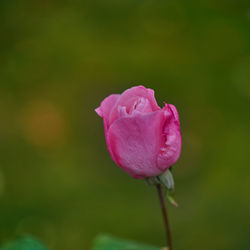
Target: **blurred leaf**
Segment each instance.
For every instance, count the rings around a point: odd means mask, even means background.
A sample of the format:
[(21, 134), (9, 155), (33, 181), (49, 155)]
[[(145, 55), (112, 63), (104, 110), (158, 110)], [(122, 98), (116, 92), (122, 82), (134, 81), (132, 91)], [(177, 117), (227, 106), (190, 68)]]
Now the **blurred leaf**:
[(121, 239), (116, 238), (111, 236), (105, 235), (100, 235), (95, 239), (94, 244), (94, 248), (93, 246), (92, 250), (160, 250), (161, 248), (142, 244), (132, 241)]
[(48, 248), (47, 248), (41, 244), (38, 240), (32, 237), (28, 236), (24, 237), (21, 237), (14, 240), (8, 243), (1, 248), (0, 249), (1, 250), (48, 250)]

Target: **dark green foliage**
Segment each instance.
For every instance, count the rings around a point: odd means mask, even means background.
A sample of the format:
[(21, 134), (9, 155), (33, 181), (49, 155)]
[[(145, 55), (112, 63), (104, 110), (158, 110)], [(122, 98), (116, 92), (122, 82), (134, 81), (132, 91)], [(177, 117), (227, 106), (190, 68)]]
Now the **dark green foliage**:
[(28, 237), (21, 237), (14, 240), (10, 242), (9, 242), (2, 247), (1, 246), (0, 250), (50, 250), (44, 246), (36, 239), (32, 237), (26, 236)]
[(116, 238), (108, 235), (100, 235), (95, 239), (94, 244), (92, 250), (160, 250), (160, 248), (142, 244), (137, 243), (137, 242)]

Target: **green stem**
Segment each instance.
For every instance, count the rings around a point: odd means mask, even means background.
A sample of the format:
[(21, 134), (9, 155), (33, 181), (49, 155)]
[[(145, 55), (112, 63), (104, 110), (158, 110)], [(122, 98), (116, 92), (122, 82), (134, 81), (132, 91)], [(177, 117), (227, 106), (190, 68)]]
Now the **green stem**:
[(172, 243), (171, 236), (170, 227), (168, 219), (167, 212), (166, 208), (164, 195), (163, 190), (161, 184), (156, 184), (157, 189), (160, 201), (161, 208), (163, 217), (164, 224), (166, 232), (166, 237), (168, 250), (172, 250)]

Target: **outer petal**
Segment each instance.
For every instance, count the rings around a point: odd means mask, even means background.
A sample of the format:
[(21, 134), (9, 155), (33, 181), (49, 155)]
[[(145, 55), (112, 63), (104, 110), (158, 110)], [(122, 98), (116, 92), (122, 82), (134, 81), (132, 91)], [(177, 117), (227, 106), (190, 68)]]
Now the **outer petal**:
[(120, 96), (119, 94), (112, 94), (103, 100), (100, 106), (96, 109), (95, 110), (98, 115), (103, 118), (104, 129), (105, 133), (106, 142), (108, 150), (111, 155), (112, 158), (114, 158), (112, 152), (110, 148), (109, 142), (107, 138), (108, 133), (108, 129), (110, 125), (109, 119), (110, 115), (111, 112), (114, 107), (115, 103), (116, 103)]
[(151, 107), (152, 111), (160, 110), (160, 108), (157, 103), (154, 96), (154, 91), (150, 89), (148, 89), (143, 86), (138, 86), (125, 90), (121, 95), (110, 115), (110, 121), (111, 123), (117, 119), (118, 117), (118, 106), (125, 106), (127, 109), (128, 114), (131, 108), (133, 107), (133, 103), (139, 98), (142, 97), (149, 100)]
[(96, 109), (95, 108), (96, 113), (106, 121), (107, 125), (109, 125), (109, 120), (110, 114), (112, 111), (114, 107), (120, 96), (119, 94), (112, 94), (107, 97), (102, 101), (100, 106)]
[(143, 178), (158, 175), (162, 172), (157, 165), (157, 156), (162, 143), (162, 134), (165, 118), (164, 111), (161, 110), (146, 114), (137, 113), (134, 115), (121, 118), (115, 121), (111, 126), (108, 132), (108, 139), (114, 160), (120, 167), (135, 178)]
[(160, 150), (160, 152), (158, 158), (158, 166), (164, 171), (175, 163), (178, 159), (180, 155), (181, 151), (182, 137), (181, 139), (180, 125), (178, 113), (174, 105), (169, 105), (165, 104), (165, 107), (162, 109), (165, 110), (166, 117), (166, 121), (164, 125), (163, 131), (164, 135), (164, 142)]

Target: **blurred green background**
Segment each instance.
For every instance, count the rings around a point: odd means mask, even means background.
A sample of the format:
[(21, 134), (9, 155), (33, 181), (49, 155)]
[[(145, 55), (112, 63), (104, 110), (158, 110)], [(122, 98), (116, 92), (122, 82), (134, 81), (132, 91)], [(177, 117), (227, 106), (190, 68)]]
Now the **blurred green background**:
[(174, 168), (177, 197), (179, 208), (168, 206), (173, 234), (174, 249), (199, 249), (208, 250), (215, 249), (250, 250), (250, 130), (250, 2), (246, 0), (210, 0), (198, 1), (158, 0), (59, 1), (39, 0), (32, 1), (0, 0), (0, 205), (0, 243), (20, 234), (31, 234), (55, 250), (75, 250), (90, 249), (94, 237), (101, 232), (158, 246), (164, 245), (165, 241), (161, 214), (155, 190), (140, 180), (134, 180), (113, 163), (106, 149), (102, 123), (94, 110), (106, 96), (112, 93), (119, 93), (132, 86), (142, 84), (155, 90), (158, 102), (162, 107), (163, 101), (175, 104), (180, 113), (183, 138), (182, 156)]

